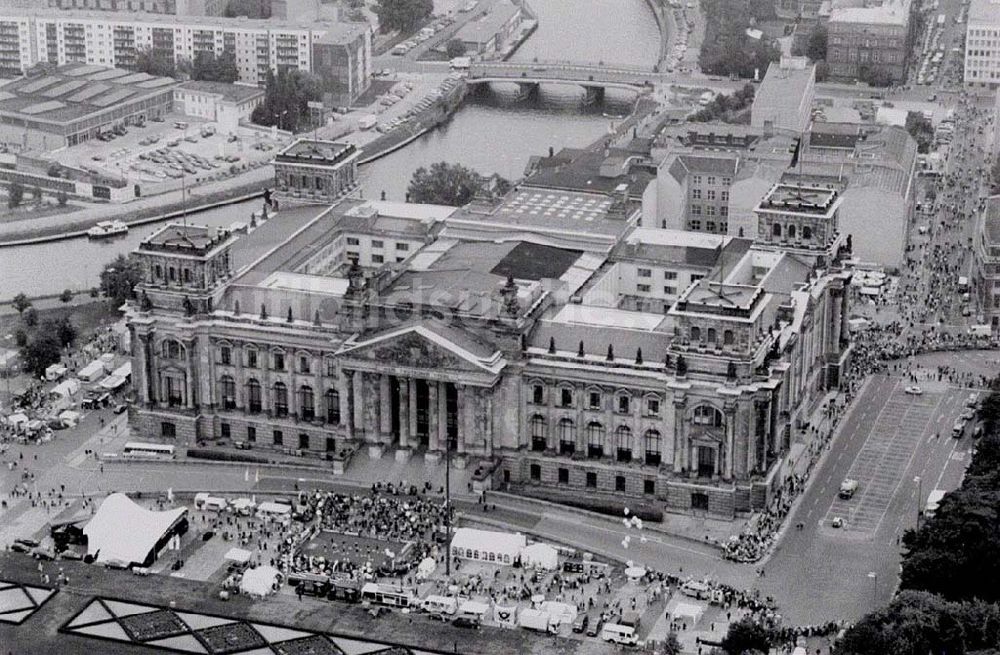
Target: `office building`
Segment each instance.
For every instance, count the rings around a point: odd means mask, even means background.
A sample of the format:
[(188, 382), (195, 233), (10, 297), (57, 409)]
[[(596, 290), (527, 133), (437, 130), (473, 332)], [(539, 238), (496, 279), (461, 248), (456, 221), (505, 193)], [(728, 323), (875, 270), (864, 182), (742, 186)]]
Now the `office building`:
[(1000, 331), (1000, 196), (992, 196), (987, 199), (985, 208), (981, 213), (975, 239), (972, 280), (975, 311), (980, 322), (990, 325), (994, 334)]
[(800, 133), (808, 128), (815, 94), (815, 68), (805, 57), (783, 57), (779, 62), (772, 62), (769, 66), (762, 82), (756, 92), (751, 109), (751, 127), (762, 130), (769, 126), (772, 130), (784, 130)]
[(1000, 3), (993, 0), (972, 0), (969, 6), (966, 30), (964, 66), (964, 80), (966, 84), (984, 85), (994, 87), (1000, 83)]
[(275, 191), (280, 197), (293, 201), (320, 202), (336, 200), (355, 188), (359, 150), (353, 145), (320, 140), (298, 139), (277, 153), (273, 161), (275, 176)]
[(911, 23), (911, 0), (886, 0), (882, 5), (856, 7), (850, 6), (833, 8), (827, 25), (828, 33), (827, 59), (830, 77), (848, 80), (856, 79), (869, 80), (881, 75), (892, 83), (903, 83), (906, 78), (908, 57), (912, 46)]

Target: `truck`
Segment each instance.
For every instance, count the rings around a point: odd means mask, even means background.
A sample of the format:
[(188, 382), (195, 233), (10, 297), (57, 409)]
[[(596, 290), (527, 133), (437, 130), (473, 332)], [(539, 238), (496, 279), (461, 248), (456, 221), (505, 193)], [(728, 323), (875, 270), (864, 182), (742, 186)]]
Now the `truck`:
[(857, 490), (859, 485), (856, 480), (848, 478), (844, 480), (841, 484), (837, 495), (842, 499), (851, 499)]
[(430, 595), (423, 600), (421, 604), (421, 609), (426, 612), (431, 614), (448, 615), (452, 615), (456, 614), (458, 607), (458, 602), (456, 598), (436, 595)]
[(449, 65), (450, 69), (455, 70), (468, 70), (471, 65), (471, 57), (456, 57), (449, 60)]
[(990, 324), (981, 324), (979, 325), (973, 325), (969, 327), (968, 332), (970, 335), (980, 337), (987, 337), (991, 336), (992, 332)]
[(631, 626), (627, 626), (615, 623), (605, 623), (602, 629), (599, 637), (604, 641), (624, 645), (633, 646), (637, 645), (638, 641), (635, 628)]
[(529, 608), (524, 608), (518, 615), (518, 626), (525, 629), (555, 634), (557, 631), (557, 626), (553, 624), (551, 615), (547, 612)]

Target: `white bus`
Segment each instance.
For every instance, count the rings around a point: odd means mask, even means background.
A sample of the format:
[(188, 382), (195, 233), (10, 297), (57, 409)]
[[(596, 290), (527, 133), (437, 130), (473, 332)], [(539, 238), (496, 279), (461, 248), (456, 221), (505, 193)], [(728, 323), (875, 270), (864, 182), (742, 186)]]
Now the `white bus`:
[(122, 456), (126, 458), (137, 459), (175, 459), (175, 447), (171, 445), (158, 444), (138, 442), (128, 442), (124, 445)]
[(939, 14), (937, 18), (937, 24), (939, 27), (944, 25), (946, 21), (946, 14)]
[(362, 587), (361, 594), (361, 598), (362, 602), (367, 602), (394, 607), (409, 607), (416, 604), (417, 600), (411, 590), (374, 583), (367, 583)]

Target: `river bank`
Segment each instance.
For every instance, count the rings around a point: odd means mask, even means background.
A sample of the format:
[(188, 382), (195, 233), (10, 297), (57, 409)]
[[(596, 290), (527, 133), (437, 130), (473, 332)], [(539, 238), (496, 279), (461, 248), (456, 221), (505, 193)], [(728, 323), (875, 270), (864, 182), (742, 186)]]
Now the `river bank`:
[(264, 190), (273, 181), (273, 168), (268, 165), (253, 169), (241, 175), (205, 185), (187, 193), (186, 197), (179, 191), (142, 199), (126, 205), (105, 204), (70, 213), (50, 216), (23, 222), (31, 224), (21, 225), (14, 223), (0, 224), (0, 248), (59, 241), (84, 236), (87, 229), (104, 220), (120, 220), (132, 227), (177, 218), (209, 209), (245, 201), (262, 195)]

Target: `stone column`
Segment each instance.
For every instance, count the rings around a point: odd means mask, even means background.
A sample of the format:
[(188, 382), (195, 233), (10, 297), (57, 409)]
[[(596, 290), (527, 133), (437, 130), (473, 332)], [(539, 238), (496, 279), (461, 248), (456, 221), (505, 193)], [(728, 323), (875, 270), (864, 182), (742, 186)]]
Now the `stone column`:
[(727, 479), (732, 479), (734, 472), (735, 449), (736, 413), (736, 407), (727, 403), (724, 410), (726, 424), (725, 435), (725, 462), (722, 466), (721, 457), (719, 466), (720, 474), (724, 475)]
[(679, 399), (675, 397), (674, 404), (674, 411), (675, 415), (674, 426), (674, 473), (680, 473), (682, 469), (689, 469), (689, 449), (688, 442), (685, 432), (685, 424), (684, 417), (686, 401), (682, 398)]
[(354, 429), (357, 432), (361, 432), (362, 438), (364, 435), (364, 406), (363, 373), (360, 371), (352, 371), (351, 373), (353, 392), (352, 404)]
[(339, 424), (346, 428), (345, 433), (347, 438), (352, 438), (354, 433), (351, 412), (350, 396), (351, 390), (351, 372), (342, 370), (338, 383), (339, 389), (339, 411), (340, 419)]
[[(444, 428), (439, 431), (439, 426), (445, 426), (445, 422), (444, 417), (438, 417), (439, 405), (438, 399), (439, 393), (439, 383), (435, 381), (428, 381), (428, 407), (427, 411), (428, 421), (428, 428), (429, 450), (442, 450), (445, 446), (441, 439), (441, 432)], [(443, 389), (440, 396), (444, 397)]]
[[(577, 402), (575, 416), (575, 424), (576, 428), (575, 439), (575, 452), (578, 454), (585, 452), (586, 445), (585, 441), (586, 435), (586, 428), (587, 418), (584, 409), (585, 406), (589, 406), (589, 390), (584, 387), (577, 395)], [(603, 393), (602, 395), (602, 403), (603, 401)]]
[[(417, 421), (418, 407), (417, 380), (410, 378), (407, 383), (408, 391), (408, 425), (409, 435), (414, 439), (418, 439), (418, 426)], [(428, 446), (432, 443), (429, 439)]]
[(188, 409), (193, 409), (194, 405), (193, 399), (194, 393), (193, 367), (192, 363), (194, 355), (194, 345), (193, 341), (185, 340), (183, 343), (185, 350), (185, 398), (184, 407)]
[(493, 402), (492, 389), (484, 395), (484, 424), (486, 432), (485, 436), (486, 444), (485, 455), (489, 457), (493, 456), (493, 439), (494, 427), (493, 422), (494, 418), (493, 413)]
[(391, 431), (392, 427), (391, 415), (392, 411), (391, 402), (391, 382), (389, 376), (384, 373), (379, 376), (379, 403), (378, 407), (379, 419), (379, 428), (382, 441), (388, 443), (392, 441)]
[(398, 399), (399, 425), (399, 444), (400, 448), (409, 448), (410, 426), (410, 390), (411, 382), (407, 379), (399, 379), (399, 395)]
[(435, 383), (438, 388), (436, 407), (436, 412), (432, 405), (431, 412), (437, 415), (437, 436), (439, 449), (445, 449), (447, 446), (448, 433), (447, 428), (447, 382), (439, 382)]
[(480, 437), (475, 430), (475, 412), (477, 404), (477, 389), (467, 385), (461, 385), (458, 390), (458, 452), (465, 453), (469, 444), (475, 447)]
[(144, 405), (148, 405), (150, 401), (150, 394), (151, 386), (149, 372), (149, 336), (144, 334), (132, 337), (139, 340), (135, 349), (136, 355), (133, 367), (133, 375), (134, 387), (139, 390), (139, 400)]

